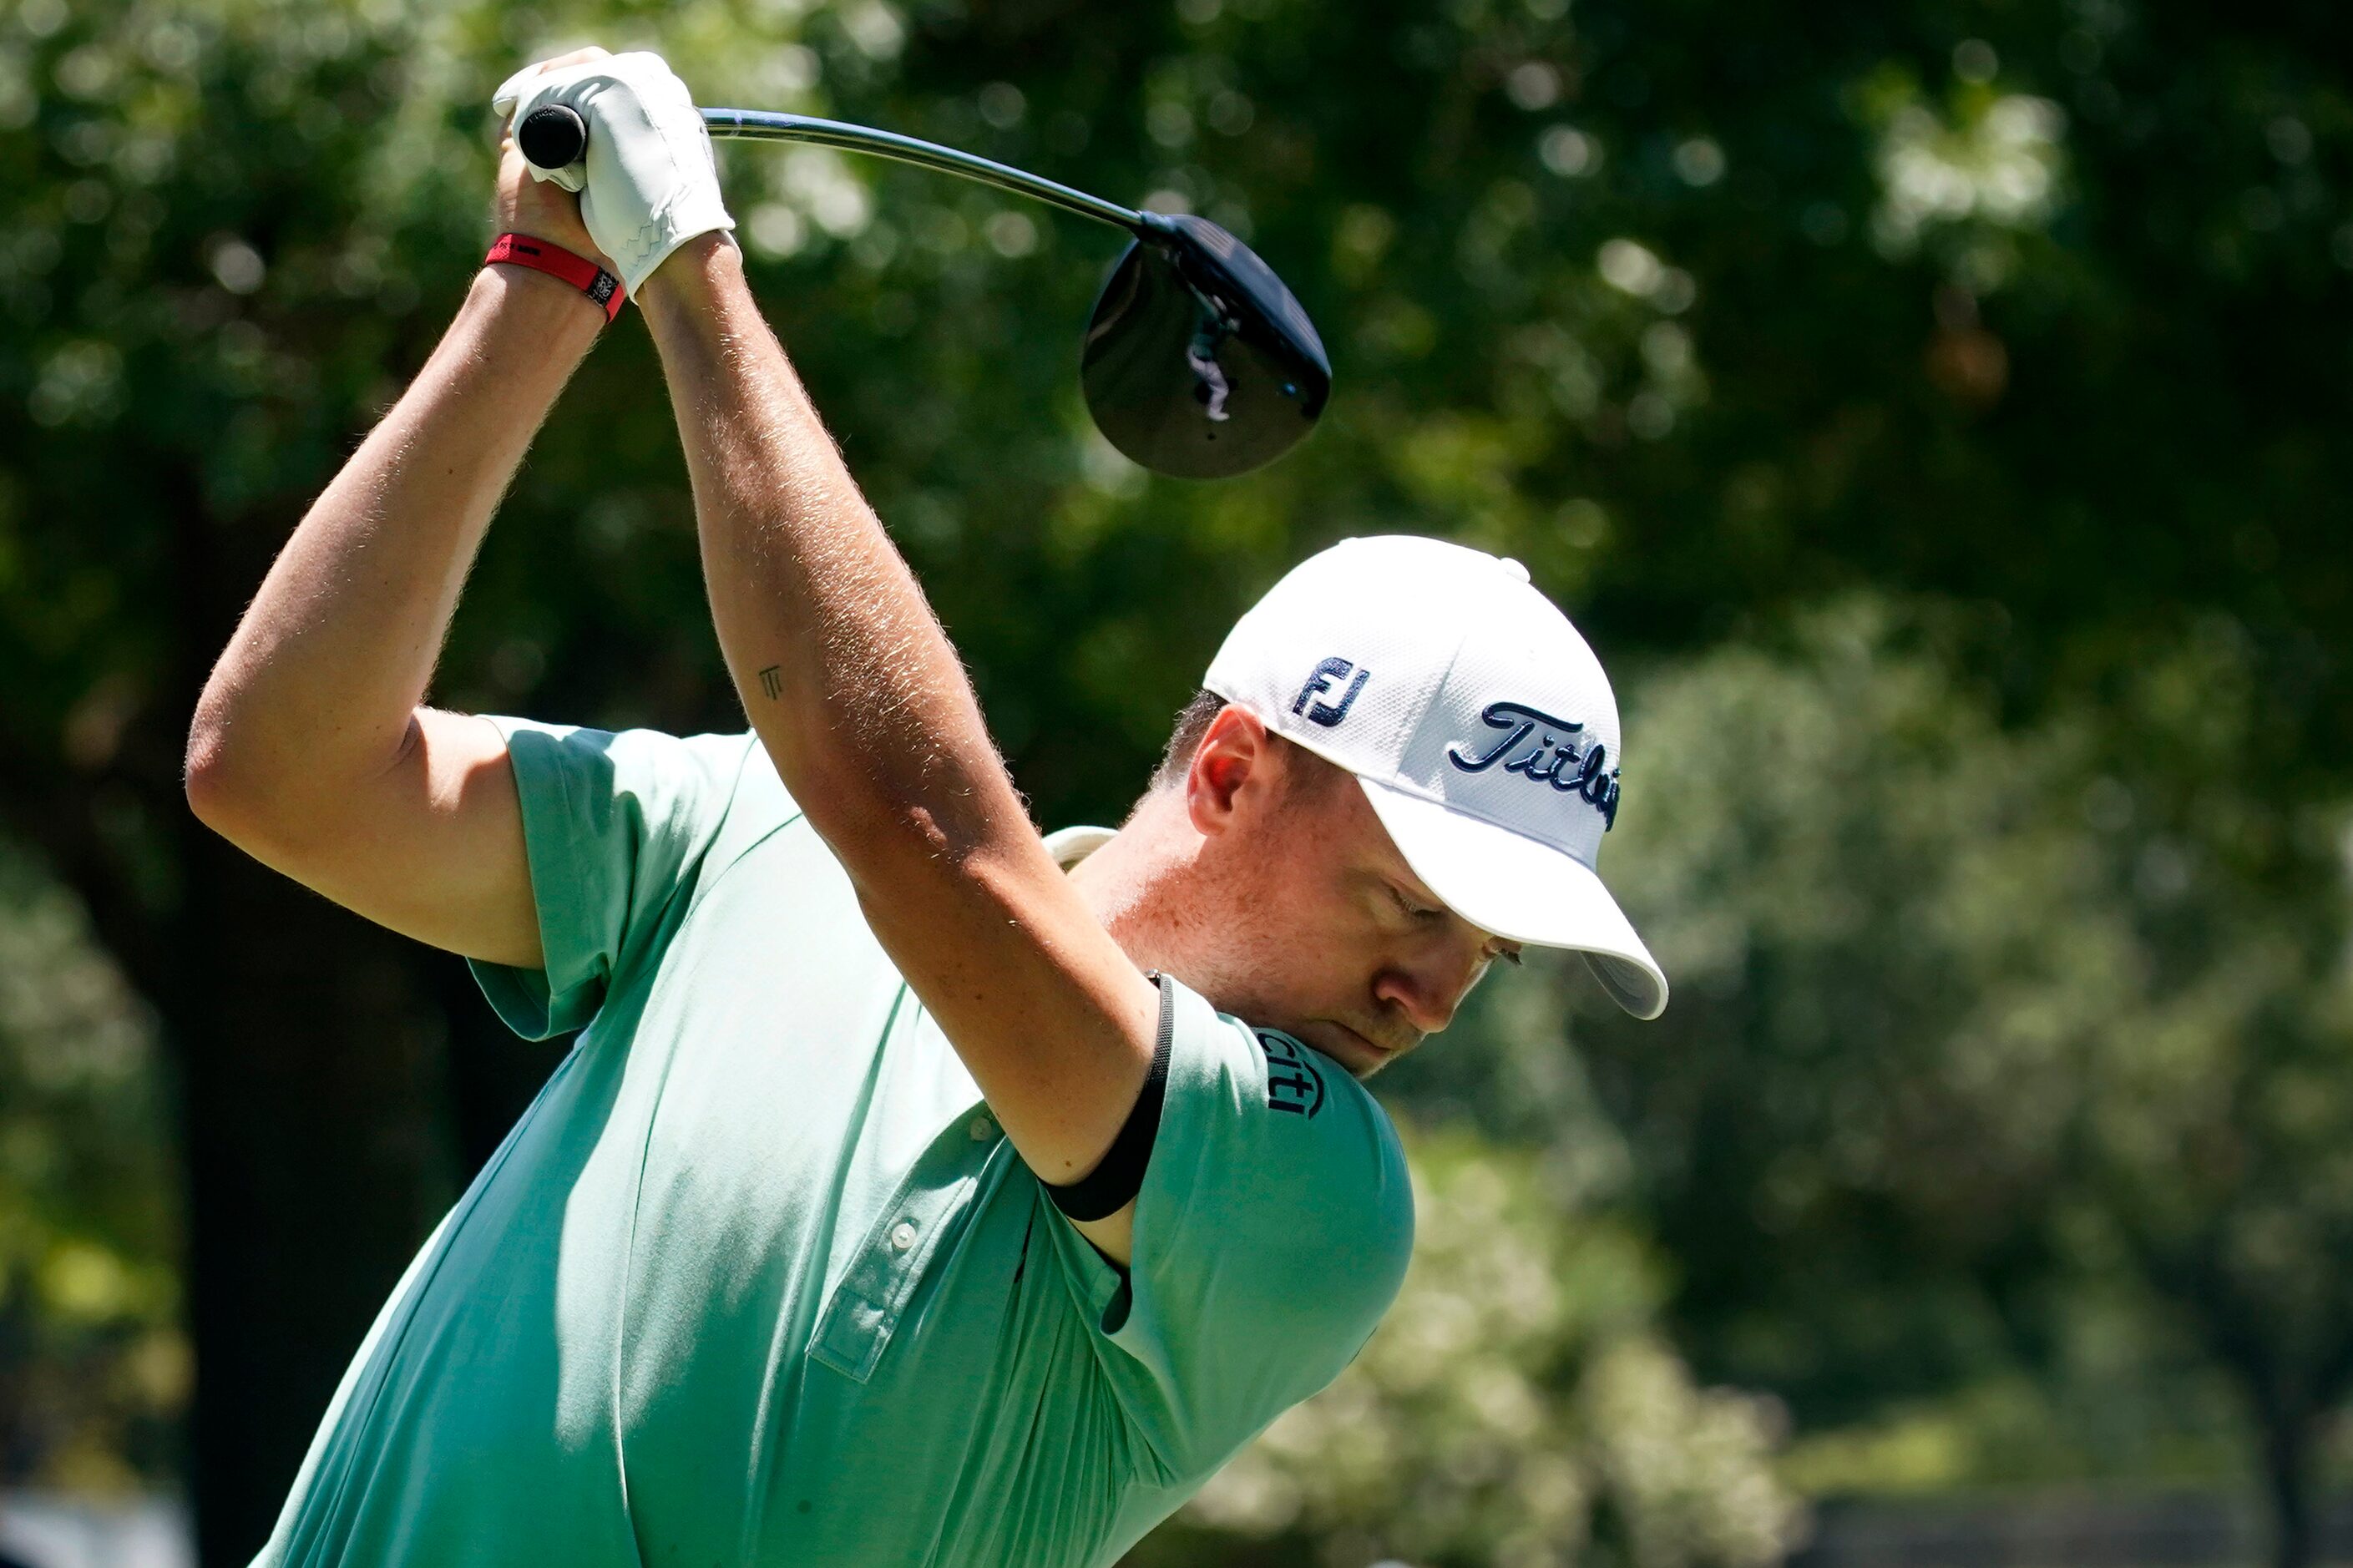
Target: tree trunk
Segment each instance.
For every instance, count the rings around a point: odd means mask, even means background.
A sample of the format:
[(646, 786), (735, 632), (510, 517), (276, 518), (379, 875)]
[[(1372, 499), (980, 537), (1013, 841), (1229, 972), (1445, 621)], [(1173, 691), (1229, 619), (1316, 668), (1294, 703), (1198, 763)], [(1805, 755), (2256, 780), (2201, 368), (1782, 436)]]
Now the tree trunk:
[(185, 834), (186, 881), (176, 948), (178, 980), (165, 1022), (181, 1069), (189, 1190), (189, 1307), (197, 1363), (190, 1468), (204, 1564), (243, 1564), (264, 1541), (343, 1368), (451, 1189), (442, 1130), (438, 1019), (417, 994), (412, 945), (342, 910), (248, 858), (191, 822)]
[(2266, 1413), (2263, 1446), (2265, 1485), (2272, 1513), (2273, 1534), (2272, 1568), (2309, 1568), (2316, 1561), (2316, 1537), (2314, 1512), (2314, 1421), (2303, 1413)]

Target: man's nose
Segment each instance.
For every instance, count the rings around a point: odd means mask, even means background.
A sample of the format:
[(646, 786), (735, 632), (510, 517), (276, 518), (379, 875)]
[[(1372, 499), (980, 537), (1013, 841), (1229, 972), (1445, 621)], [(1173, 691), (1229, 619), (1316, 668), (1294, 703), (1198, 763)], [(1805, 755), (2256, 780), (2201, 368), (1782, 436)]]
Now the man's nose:
[(1415, 1028), (1426, 1036), (1444, 1031), (1479, 969), (1475, 958), (1466, 964), (1454, 957), (1431, 954), (1385, 969), (1375, 978), (1374, 995), (1398, 1007)]

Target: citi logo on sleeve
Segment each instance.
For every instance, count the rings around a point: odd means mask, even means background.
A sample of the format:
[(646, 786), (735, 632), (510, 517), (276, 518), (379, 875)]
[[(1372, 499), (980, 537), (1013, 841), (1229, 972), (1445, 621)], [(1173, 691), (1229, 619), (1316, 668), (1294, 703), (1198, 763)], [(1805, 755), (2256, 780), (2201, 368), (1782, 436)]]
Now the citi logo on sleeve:
[(1608, 747), (1599, 740), (1578, 744), (1583, 723), (1560, 719), (1525, 704), (1500, 700), (1486, 707), (1480, 715), (1482, 723), (1505, 733), (1482, 755), (1466, 754), (1460, 745), (1449, 747), (1448, 761), (1463, 772), (1478, 774), (1500, 764), (1502, 772), (1520, 774), (1534, 783), (1548, 784), (1555, 791), (1576, 794), (1600, 811), (1607, 829), (1613, 826), (1620, 797), (1619, 770), (1608, 767)]
[(1300, 1115), (1312, 1119), (1321, 1109), (1324, 1096), (1324, 1082), (1307, 1048), (1288, 1036), (1273, 1030), (1258, 1030), (1255, 1034), (1269, 1063), (1268, 1109)]
[[(1369, 669), (1354, 666), (1349, 660), (1335, 657), (1324, 658), (1311, 675), (1292, 705), (1291, 711), (1324, 727), (1338, 726), (1369, 679)], [(1341, 690), (1335, 701), (1315, 700), (1311, 708), (1311, 699), (1319, 699), (1335, 690)], [(1337, 684), (1344, 681), (1348, 682), (1343, 690)]]

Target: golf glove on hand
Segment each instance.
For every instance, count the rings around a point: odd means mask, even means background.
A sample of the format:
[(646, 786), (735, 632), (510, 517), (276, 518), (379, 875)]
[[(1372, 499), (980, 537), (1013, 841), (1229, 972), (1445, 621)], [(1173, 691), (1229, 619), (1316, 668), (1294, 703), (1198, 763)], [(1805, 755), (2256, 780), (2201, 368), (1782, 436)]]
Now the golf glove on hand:
[(677, 247), (702, 233), (733, 230), (734, 224), (721, 197), (709, 134), (685, 84), (657, 54), (638, 50), (543, 71), (526, 67), (498, 88), (492, 101), (493, 111), (509, 114), (516, 125), (543, 104), (563, 104), (577, 111), (589, 130), (586, 157), (562, 171), (531, 166), (533, 176), (579, 193), (581, 216), (592, 239), (615, 265), (630, 297)]

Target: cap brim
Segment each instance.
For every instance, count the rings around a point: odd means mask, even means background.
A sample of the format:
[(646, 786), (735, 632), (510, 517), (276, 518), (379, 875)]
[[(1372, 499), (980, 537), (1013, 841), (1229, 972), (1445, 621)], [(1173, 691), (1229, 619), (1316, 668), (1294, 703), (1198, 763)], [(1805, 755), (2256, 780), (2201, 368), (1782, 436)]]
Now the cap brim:
[(1356, 775), (1370, 803), (1414, 873), (1456, 914), (1496, 936), (1531, 945), (1577, 951), (1611, 997), (1629, 1013), (1646, 1021), (1661, 1016), (1668, 1001), (1668, 984), (1660, 967), (1595, 872), (1567, 854), (1546, 843), (1370, 778)]

